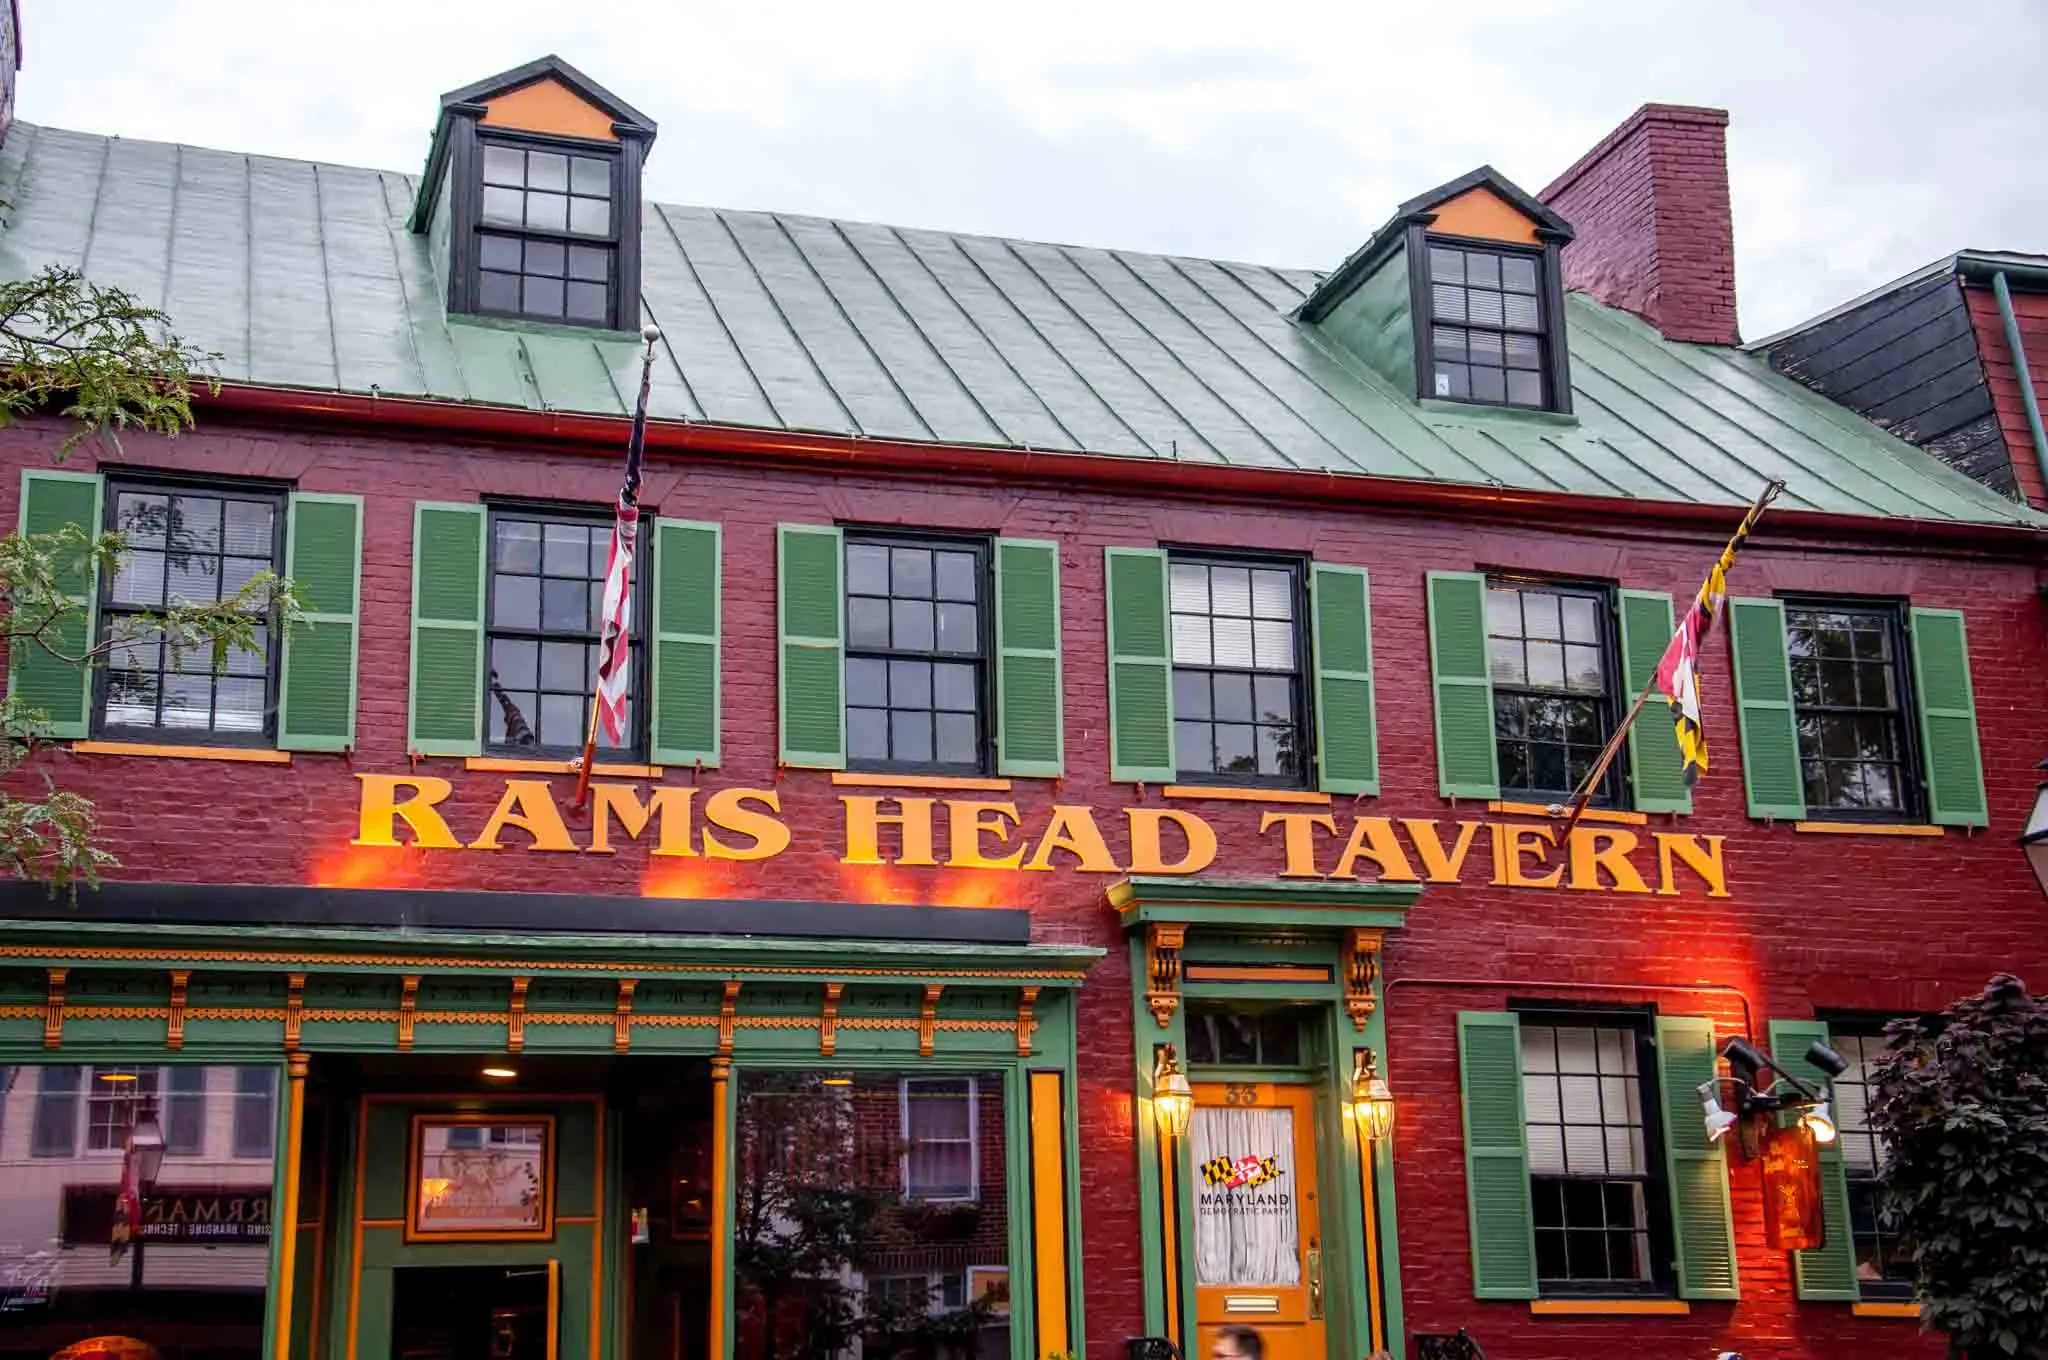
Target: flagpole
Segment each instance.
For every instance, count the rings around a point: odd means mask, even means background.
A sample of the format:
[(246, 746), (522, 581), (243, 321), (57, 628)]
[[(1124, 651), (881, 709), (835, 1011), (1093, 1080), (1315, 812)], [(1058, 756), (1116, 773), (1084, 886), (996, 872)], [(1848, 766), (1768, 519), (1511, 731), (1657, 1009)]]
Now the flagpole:
[[(1629, 731), (1657, 686), (1657, 675), (1653, 672), (1602, 751), (1597, 762), (1582, 781), (1568, 809), (1562, 805), (1552, 803), (1546, 812), (1551, 818), (1564, 817), (1564, 826), (1558, 837), (1558, 844), (1565, 844), (1584, 813), (1591, 798), (1621, 747)], [(1784, 488), (1783, 480), (1772, 480), (1762, 489), (1724, 549), (1722, 558), (1730, 556), (1751, 530), (1766, 508)], [(1697, 599), (1687, 609), (1697, 606)]]
[[(626, 472), (620, 495), (621, 504), (633, 504), (637, 495), (655, 348), (660, 339), (660, 330), (649, 324), (641, 333), (644, 344), (640, 382), (630, 435)], [(602, 660), (601, 656), (597, 675), (594, 679), (590, 718), (581, 755), (573, 764), (577, 774), (577, 784), (572, 810), (580, 810), (587, 802), (594, 761), (601, 706)]]

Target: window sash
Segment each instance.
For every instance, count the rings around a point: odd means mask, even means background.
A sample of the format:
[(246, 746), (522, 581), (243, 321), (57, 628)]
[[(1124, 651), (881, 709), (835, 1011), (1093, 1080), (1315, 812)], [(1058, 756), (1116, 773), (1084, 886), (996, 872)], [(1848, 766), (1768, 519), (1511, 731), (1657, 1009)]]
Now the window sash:
[[(975, 1078), (905, 1078), (899, 1081), (900, 1134), (904, 1149), (901, 1162), (905, 1198), (937, 1203), (978, 1201), (980, 1192), (979, 1081)], [(961, 1102), (966, 1132), (964, 1136), (952, 1133), (936, 1134), (916, 1127), (917, 1102), (950, 1098)]]
[[(1790, 699), (1799, 775), (1809, 814), (1840, 821), (1909, 822), (1923, 816), (1925, 771), (1913, 716), (1918, 711), (1912, 689), (1904, 606), (1897, 602), (1839, 598), (1792, 596), (1781, 598), (1785, 616), (1788, 673), (1793, 677)], [(1830, 613), (1882, 616), (1886, 636), (1886, 658), (1808, 658), (1791, 655), (1790, 637), (1796, 616)], [(1801, 702), (1797, 679), (1802, 664), (1822, 660), (1885, 665), (1891, 674), (1892, 703), (1886, 707)], [(1894, 759), (1883, 760), (1828, 756), (1808, 743), (1800, 719), (1810, 716), (1874, 719), (1887, 725)], [(1827, 803), (1825, 780), (1818, 799), (1806, 780), (1811, 765), (1829, 768), (1897, 770), (1898, 803), (1891, 807)]]
[[(276, 742), (284, 629), (267, 626), (264, 650), (262, 721), (255, 730), (217, 728), (218, 689), (222, 680), (255, 678), (214, 673), (206, 647), (194, 648), (186, 655), (185, 666), (202, 665), (208, 684), (207, 723), (199, 726), (176, 726), (164, 724), (164, 676), (200, 674), (191, 670), (174, 672), (168, 650), (159, 656), (154, 710), (158, 721), (148, 723), (110, 721), (113, 665), (93, 668), (91, 725), (94, 734), (132, 738), (145, 733), (155, 743), (265, 747)], [(228, 502), (263, 503), (271, 509), (271, 540), (266, 569), (283, 576), (289, 509), (285, 492), (264, 487), (160, 478), (108, 476), (103, 494), (102, 530), (119, 530), (122, 497), (126, 494), (212, 500), (221, 506), (220, 538), (215, 548), (189, 554), (222, 566), (228, 561), (256, 561), (256, 554), (227, 551), (225, 522)], [(97, 639), (109, 638), (121, 620), (164, 609), (163, 603), (120, 603), (114, 598), (118, 573), (111, 568), (103, 572), (98, 592), (98, 618), (92, 621)], [(169, 549), (144, 548), (140, 551), (163, 554), (166, 576), (160, 598), (169, 599)], [(216, 599), (223, 595), (216, 580)]]
[[(473, 182), (470, 188), (469, 259), (465, 268), (474, 314), (538, 320), (561, 325), (609, 329), (616, 325), (622, 294), (618, 256), (624, 239), (626, 213), (635, 206), (625, 203), (621, 194), (624, 150), (603, 144), (566, 145), (554, 140), (493, 132), (477, 136)], [(482, 297), (482, 237), (488, 235), (532, 241), (608, 248), (611, 258), (605, 283), (605, 316), (593, 322), (529, 310), (484, 307)], [(525, 182), (530, 171), (522, 164), (521, 187), (489, 183), (484, 166), (492, 147), (518, 151), (523, 155), (536, 151), (607, 161), (607, 193), (602, 197), (573, 191), (573, 165), (561, 193), (567, 214), (572, 200), (601, 201), (608, 205), (608, 230), (604, 233), (581, 233), (523, 224), (511, 224), (486, 220), (483, 207), (486, 188), (510, 188), (521, 196), (522, 209), (530, 192), (557, 193), (553, 189), (536, 191)], [(529, 278), (523, 271), (514, 277)]]
[[(1216, 718), (1213, 706), (1205, 717), (1174, 711), (1173, 755), (1177, 778), (1193, 784), (1255, 787), (1310, 788), (1313, 768), (1309, 711), (1313, 673), (1305, 563), (1298, 559), (1169, 550), (1167, 562), (1166, 616), (1169, 681), (1177, 690), (1181, 675), (1207, 676), (1211, 691), (1216, 677), (1244, 677), (1253, 694), (1252, 716), (1246, 720)], [(1289, 663), (1286, 667), (1220, 664), (1214, 660), (1214, 630), (1217, 619), (1245, 619), (1252, 630), (1253, 658), (1257, 662), (1257, 622), (1284, 622), (1259, 614), (1249, 594), (1245, 613), (1217, 610), (1214, 599), (1214, 570), (1218, 568), (1284, 573), (1288, 578)], [(1217, 729), (1223, 727), (1252, 729), (1254, 770), (1214, 769)], [(1175, 618), (1200, 618), (1209, 625), (1210, 661), (1181, 660), (1175, 642)], [(1267, 774), (1256, 768), (1259, 732), (1278, 728), (1293, 745), (1292, 769)], [(1284, 680), (1290, 687), (1289, 710), (1283, 723), (1265, 722), (1257, 705), (1256, 691), (1261, 678)], [(1199, 608), (1176, 604), (1173, 586), (1174, 567), (1203, 567), (1205, 601)], [(1209, 767), (1181, 764), (1180, 729), (1184, 725), (1205, 727), (1212, 761)]]
[[(493, 687), (495, 644), (500, 641), (529, 642), (535, 646), (534, 686), (498, 683), (506, 694), (532, 695), (536, 711), (522, 716), (537, 735), (541, 699), (570, 692), (541, 685), (541, 649), (549, 642), (595, 647), (602, 642), (602, 625), (595, 605), (586, 605), (586, 618), (598, 621), (598, 628), (552, 629), (543, 626), (545, 581), (582, 581), (586, 597), (602, 594), (603, 574), (582, 576), (546, 575), (545, 540), (549, 524), (578, 528), (601, 533), (608, 544), (614, 517), (599, 511), (506, 505), (489, 507), (485, 527), (485, 583), (482, 670), (484, 749), (491, 754), (529, 757), (580, 753), (591, 715), (596, 679), (594, 662), (582, 684), (579, 723), (572, 743), (524, 744), (492, 738), (492, 723), (502, 709)], [(607, 746), (600, 728), (598, 751), (612, 758), (635, 759), (646, 750), (649, 701), (646, 639), (649, 631), (654, 583), (649, 577), (651, 516), (643, 507), (635, 546), (629, 631), (629, 711), (631, 720), (626, 742), (620, 747)], [(499, 568), (497, 552), (499, 526), (506, 522), (534, 524), (539, 527), (542, 558), (533, 571)], [(499, 578), (510, 577), (536, 582), (535, 627), (505, 625), (499, 618)]]
[(35, 1069), (38, 1075), (38, 1093), (31, 1136), (31, 1156), (42, 1158), (68, 1158), (76, 1155), (82, 1096), (81, 1085), (85, 1069), (77, 1066), (43, 1066)]
[[(894, 703), (893, 680), (885, 704), (855, 703), (851, 683), (845, 684), (841, 698), (848, 770), (877, 772), (986, 775), (994, 762), (996, 716), (994, 698), (994, 620), (996, 585), (989, 539), (846, 532), (842, 539), (840, 603), (844, 669), (850, 670), (855, 661), (914, 662), (938, 666), (972, 667), (976, 753), (972, 761), (945, 761), (938, 758), (937, 714), (960, 714), (969, 710), (938, 707), (935, 680), (928, 682), (924, 705)], [(907, 549), (932, 553), (966, 553), (974, 558), (974, 596), (971, 601), (940, 598), (935, 557), (929, 594), (896, 594), (893, 574), (884, 592), (854, 588), (850, 560), (855, 548)], [(897, 600), (933, 605), (932, 647), (925, 649), (894, 645), (893, 618), (889, 645), (855, 643), (852, 618), (854, 600), (885, 601), (892, 607)], [(854, 711), (866, 713), (925, 713), (932, 726), (931, 760), (894, 758), (893, 717), (886, 720), (887, 757), (852, 754)], [(940, 649), (936, 609), (943, 604), (970, 604), (976, 609), (975, 648), (972, 652)]]
[[(1503, 797), (1568, 794), (1574, 789), (1550, 789), (1531, 782), (1511, 783), (1506, 752), (1510, 746), (1564, 748), (1568, 751), (1586, 749), (1575, 743), (1510, 735), (1502, 730), (1502, 699), (1550, 699), (1594, 705), (1599, 722), (1594, 758), (1610, 739), (1622, 704), (1619, 638), (1615, 624), (1614, 595), (1608, 587), (1489, 575), (1484, 582), (1489, 603), (1493, 591), (1510, 591), (1519, 597), (1516, 633), (1495, 632), (1490, 607), (1485, 621), (1487, 660), (1494, 697), (1494, 736)], [(1597, 646), (1602, 685), (1599, 691), (1533, 683), (1526, 678), (1529, 643), (1555, 643), (1568, 661), (1570, 647)], [(1533, 635), (1528, 630), (1526, 596), (1553, 596), (1559, 600), (1560, 626), (1556, 639)], [(1594, 608), (1594, 642), (1566, 641), (1562, 618), (1566, 599), (1587, 600)], [(1626, 778), (1626, 748), (1618, 750), (1589, 802), (1595, 807), (1617, 804)], [(1492, 645), (1495, 640), (1512, 640), (1522, 648), (1524, 680), (1504, 680), (1492, 674)]]
[(235, 1071), (234, 1102), (232, 1124), (232, 1152), (235, 1157), (268, 1158), (274, 1154), (275, 1130), (276, 1070), (268, 1067), (238, 1067)]
[[(1521, 249), (1501, 243), (1425, 236), (1425, 248), (1414, 267), (1422, 273), (1420, 291), (1428, 302), (1426, 319), (1418, 319), (1418, 355), (1421, 361), (1421, 394), (1434, 399), (1475, 405), (1534, 410), (1560, 409), (1552, 349), (1560, 325), (1555, 315), (1555, 293), (1546, 277), (1547, 251)], [(1502, 363), (1500, 365), (1437, 358), (1433, 330), (1439, 326), (1499, 338), (1514, 337), (1536, 340), (1536, 363), (1526, 366)], [(1431, 251), (1452, 251), (1466, 257), (1488, 257), (1498, 261), (1525, 260), (1534, 266), (1534, 291), (1527, 291), (1469, 281), (1437, 281)], [(1509, 298), (1531, 298), (1536, 303), (1538, 322), (1534, 327), (1500, 323), (1451, 317), (1439, 312), (1435, 292), (1439, 286), (1456, 289), (1468, 297), (1473, 290)], [(1502, 374), (1503, 392), (1501, 400), (1469, 395), (1470, 373), (1477, 368)], [(1468, 395), (1436, 392), (1435, 377), (1439, 364), (1451, 364), (1467, 370)], [(1534, 403), (1509, 400), (1506, 391), (1509, 373), (1531, 373), (1538, 379), (1538, 398)]]

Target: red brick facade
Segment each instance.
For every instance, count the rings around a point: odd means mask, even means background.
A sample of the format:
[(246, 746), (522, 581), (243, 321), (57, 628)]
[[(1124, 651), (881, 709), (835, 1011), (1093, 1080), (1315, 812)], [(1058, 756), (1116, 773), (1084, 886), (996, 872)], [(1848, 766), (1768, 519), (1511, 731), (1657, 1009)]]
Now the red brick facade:
[(1669, 339), (1712, 344), (1738, 344), (1732, 218), (1727, 175), (1724, 110), (1653, 104), (1644, 106), (1538, 195), (1574, 226), (1576, 237), (1563, 251), (1564, 286), (1645, 317)]
[[(2048, 912), (2015, 843), (2043, 753), (2038, 682), (2048, 655), (2036, 567), (1992, 550), (1852, 547), (1774, 535), (1767, 526), (1733, 574), (1738, 595), (1787, 590), (1891, 595), (1966, 612), (1991, 814), (1988, 832), (1910, 838), (1809, 835), (1747, 818), (1724, 637), (1709, 643), (1705, 717), (1715, 762), (1690, 815), (1663, 829), (1724, 836), (1729, 896), (1711, 899), (1690, 881), (1674, 896), (1495, 888), (1484, 837), (1459, 884), (1428, 888), (1386, 948), (1388, 1073), (1401, 1108), (1395, 1147), (1402, 1280), (1409, 1332), (1471, 1328), (1494, 1357), (1691, 1356), (1738, 1348), (1750, 1359), (1940, 1352), (1907, 1321), (1851, 1319), (1848, 1305), (1794, 1302), (1786, 1258), (1764, 1249), (1753, 1171), (1734, 1180), (1742, 1301), (1693, 1304), (1688, 1317), (1552, 1318), (1471, 1297), (1453, 1012), (1546, 996), (1546, 983), (1612, 984), (1611, 999), (1713, 1018), (1728, 1033), (1744, 1018), (1726, 998), (1634, 992), (1632, 984), (1732, 983), (1754, 1002), (1754, 1024), (1832, 1009), (1885, 1012), (1938, 1006), (2001, 968), (2048, 978)], [(1144, 1330), (1127, 955), (1100, 876), (1076, 872), (988, 874), (843, 865), (839, 794), (821, 772), (777, 771), (775, 525), (841, 521), (1046, 538), (1061, 543), (1067, 777), (1017, 781), (1012, 796), (1035, 837), (1054, 802), (1090, 805), (1118, 857), (1128, 848), (1119, 810), (1161, 797), (1108, 779), (1102, 548), (1176, 543), (1276, 550), (1370, 568), (1383, 795), (1335, 812), (1454, 819), (1485, 814), (1438, 796), (1423, 573), (1481, 567), (1569, 575), (1688, 595), (1720, 543), (1714, 535), (1611, 522), (1519, 522), (1275, 500), (1249, 505), (1067, 489), (1050, 482), (925, 481), (765, 467), (712, 457), (650, 462), (643, 499), (658, 512), (724, 524), (724, 764), (703, 785), (776, 790), (795, 841), (771, 866), (668, 860), (670, 890), (738, 897), (1026, 904), (1036, 939), (1107, 947), (1081, 998), (1078, 1110), (1087, 1341), (1104, 1357)], [(217, 419), (176, 443), (129, 437), (121, 462), (199, 474), (287, 479), (303, 490), (363, 494), (366, 506), (357, 751), (347, 756), (296, 755), (292, 767), (55, 753), (51, 773), (97, 801), (123, 876), (187, 881), (642, 893), (651, 863), (637, 844), (611, 856), (469, 851), (370, 859), (352, 851), (359, 772), (445, 774), (457, 787), (445, 810), (460, 834), (475, 835), (503, 787), (503, 775), (465, 774), (458, 759), (408, 760), (406, 733), (413, 502), (497, 495), (604, 504), (617, 488), (615, 451), (423, 442), (388, 433), (242, 427)], [(1260, 836), (1257, 805), (1200, 804), (1223, 840), (1217, 873), (1273, 873), (1280, 863), (1277, 831)], [(3, 432), (5, 516), (14, 516), (21, 468), (47, 466), (54, 433), (34, 424)], [(1645, 302), (1699, 335), (1733, 322), (1666, 277)], [(1719, 123), (1661, 113), (1642, 157), (1693, 127), (1719, 145)], [(1589, 243), (1601, 239), (1595, 203), (1563, 205)], [(1464, 989), (1427, 979), (1510, 979), (1513, 985)]]
[[(1965, 280), (1964, 291), (1984, 373), (2017, 484), (2035, 507), (2048, 506), (2048, 490), (2026, 416), (2015, 362), (1993, 288), (1975, 280)], [(2048, 400), (2048, 292), (2011, 290), (2011, 298), (2037, 402)]]

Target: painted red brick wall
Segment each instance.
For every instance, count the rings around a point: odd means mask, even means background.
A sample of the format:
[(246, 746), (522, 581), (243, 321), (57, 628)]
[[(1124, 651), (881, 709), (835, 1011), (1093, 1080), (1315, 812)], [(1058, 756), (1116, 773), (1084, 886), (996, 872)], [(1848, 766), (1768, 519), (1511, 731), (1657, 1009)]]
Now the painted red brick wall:
[(1577, 237), (1563, 250), (1564, 286), (1645, 317), (1669, 339), (1716, 344), (1738, 344), (1732, 222), (1726, 158), (1725, 110), (1646, 104), (1538, 195), (1573, 226)]
[[(1962, 283), (1986, 380), (2018, 485), (2035, 507), (2048, 506), (2048, 484), (2044, 484), (2041, 464), (2025, 414), (2018, 371), (1992, 287), (1966, 279)], [(2048, 406), (2048, 292), (2014, 290), (2010, 293), (2037, 405)]]
[[(1688, 1318), (1553, 1319), (1470, 1298), (1452, 1011), (1502, 1006), (1509, 989), (1445, 990), (1409, 978), (1513, 977), (1515, 997), (1542, 997), (1545, 981), (1615, 982), (1614, 997), (1737, 1023), (1725, 1005), (1628, 992), (1628, 982), (1739, 984), (1756, 1002), (1755, 1023), (1829, 1006), (1889, 1011), (1938, 1005), (2005, 967), (2048, 986), (2048, 912), (2015, 844), (2045, 745), (2038, 688), (2048, 647), (2035, 567), (1986, 557), (1843, 549), (1774, 539), (1767, 524), (1734, 571), (1734, 590), (1888, 593), (1967, 611), (1992, 818), (1989, 831), (1920, 839), (1823, 837), (1751, 822), (1745, 814), (1724, 639), (1710, 643), (1705, 716), (1716, 762), (1681, 830), (1727, 836), (1729, 898), (1489, 888), (1489, 849), (1482, 838), (1460, 885), (1428, 888), (1387, 950), (1389, 1074), (1401, 1105), (1396, 1144), (1399, 1222), (1409, 1330), (1472, 1328), (1495, 1358), (1545, 1360), (1605, 1353), (1697, 1357), (1734, 1347), (1751, 1359), (1941, 1352), (1903, 1322), (1850, 1319), (1845, 1305), (1793, 1304), (1785, 1261), (1762, 1248), (1754, 1189), (1738, 1183), (1743, 1301), (1695, 1306)], [(1128, 960), (1102, 892), (1111, 877), (1070, 871), (992, 875), (977, 884), (958, 871), (850, 869), (839, 863), (841, 811), (825, 774), (775, 771), (775, 524), (840, 520), (1051, 538), (1062, 543), (1067, 779), (1018, 781), (1013, 798), (1036, 828), (1054, 801), (1092, 805), (1116, 853), (1126, 850), (1119, 810), (1139, 795), (1107, 779), (1102, 548), (1172, 542), (1292, 551), (1371, 568), (1383, 794), (1357, 812), (1454, 819), (1484, 810), (1446, 807), (1436, 790), (1423, 573), (1481, 566), (1593, 577), (1688, 595), (1721, 543), (1590, 524), (1576, 530), (1334, 510), (1312, 503), (1241, 506), (1073, 494), (1055, 485), (930, 484), (702, 461), (653, 463), (645, 498), (661, 511), (725, 524), (725, 767), (706, 783), (777, 789), (796, 841), (771, 867), (674, 860), (704, 895), (926, 900), (965, 896), (1030, 906), (1036, 938), (1106, 947), (1081, 1000), (1077, 1097), (1087, 1338), (1103, 1357), (1142, 1329)], [(284, 884), (349, 881), (358, 771), (405, 772), (410, 537), (415, 499), (471, 500), (488, 493), (605, 503), (617, 489), (614, 457), (424, 442), (329, 431), (299, 434), (218, 424), (172, 443), (131, 436), (122, 457), (131, 465), (294, 479), (302, 490), (361, 492), (367, 501), (359, 750), (351, 756), (299, 756), (290, 768), (57, 753), (51, 772), (98, 801), (127, 877)], [(640, 892), (648, 860), (631, 846), (614, 856), (463, 852), (412, 858), (394, 881), (438, 888)], [(1259, 836), (1256, 805), (1197, 804), (1222, 837), (1217, 873), (1270, 875), (1281, 864), (1276, 836)], [(45, 466), (55, 437), (47, 427), (0, 430), (0, 514), (14, 522), (20, 467)], [(448, 810), (460, 833), (475, 835), (503, 784), (444, 758), (417, 766), (458, 782)]]

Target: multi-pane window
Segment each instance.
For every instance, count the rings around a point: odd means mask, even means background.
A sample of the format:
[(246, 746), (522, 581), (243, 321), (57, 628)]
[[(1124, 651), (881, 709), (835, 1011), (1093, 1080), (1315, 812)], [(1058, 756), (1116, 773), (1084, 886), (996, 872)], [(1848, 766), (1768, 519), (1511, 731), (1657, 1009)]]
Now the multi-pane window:
[(1554, 1021), (1523, 1018), (1520, 1026), (1524, 1101), (1538, 1279), (1543, 1288), (1606, 1290), (1654, 1284), (1659, 1256), (1652, 1239), (1658, 1228), (1654, 1166), (1647, 1150), (1645, 1111), (1651, 1100), (1645, 1083), (1644, 1032), (1638, 1025), (1560, 1017)]
[(77, 1066), (47, 1066), (36, 1069), (39, 1085), (32, 1130), (31, 1155), (40, 1158), (67, 1158), (75, 1154), (83, 1081), (85, 1069)]
[(488, 142), (482, 144), (481, 230), (478, 241), (478, 306), (481, 311), (600, 325), (610, 323), (616, 262), (613, 157)]
[(127, 553), (102, 592), (101, 628), (112, 644), (100, 684), (99, 721), (102, 730), (219, 740), (260, 740), (268, 728), (275, 701), (276, 656), (267, 626), (257, 625), (253, 649), (231, 648), (217, 671), (210, 646), (174, 650), (144, 618), (180, 604), (210, 604), (233, 596), (260, 573), (280, 571), (284, 503), (278, 493), (111, 482), (108, 488), (111, 527), (123, 533)]
[(989, 744), (984, 703), (987, 686), (986, 545), (979, 542), (849, 537), (845, 547), (846, 633), (846, 736), (848, 761), (860, 768), (981, 773)]
[(276, 1115), (275, 1108), (276, 1070), (270, 1067), (251, 1066), (236, 1068), (232, 1130), (232, 1150), (236, 1157), (270, 1157), (273, 1153)]
[(1299, 784), (1306, 777), (1300, 631), (1301, 570), (1294, 564), (1201, 559), (1175, 556), (1170, 564), (1170, 609), (1177, 769), (1182, 777), (1207, 781)]
[(1540, 256), (1509, 251), (1476, 249), (1433, 243), (1429, 247), (1432, 310), (1430, 331), (1432, 368), (1426, 391), (1436, 397), (1543, 409), (1551, 404), (1545, 368), (1546, 330)]
[(206, 1119), (206, 1085), (209, 1068), (187, 1065), (163, 1068), (160, 1083), (165, 1089), (161, 1111), (161, 1124), (167, 1154), (196, 1155), (203, 1150)]
[[(1606, 593), (1597, 589), (1495, 580), (1487, 584), (1488, 663), (1495, 693), (1495, 729), (1502, 791), (1554, 797), (1572, 793), (1594, 766), (1611, 732), (1614, 715), (1614, 666)], [(1618, 777), (1615, 761), (1595, 795), (1611, 794)]]
[(1870, 1126), (1868, 1114), (1872, 1065), (1885, 1050), (1885, 1041), (1877, 1032), (1845, 1033), (1837, 1028), (1830, 1033), (1829, 1043), (1848, 1063), (1847, 1069), (1833, 1081), (1833, 1116), (1837, 1126), (1848, 1191), (1850, 1223), (1859, 1288), (1867, 1298), (1910, 1297), (1913, 1270), (1903, 1257), (1895, 1234), (1886, 1229), (1881, 1213), (1883, 1149), (1878, 1133)]
[(1787, 646), (1806, 805), (1810, 811), (1849, 816), (1894, 817), (1912, 814), (1916, 791), (1905, 691), (1905, 645), (1899, 610), (1887, 604), (1800, 601), (1786, 603)]
[[(485, 701), (489, 745), (502, 752), (579, 752), (589, 730), (602, 626), (604, 581), (610, 550), (612, 521), (507, 509), (493, 511), (488, 627), (490, 660)], [(625, 747), (637, 745), (640, 684), (628, 686)], [(639, 670), (643, 629), (634, 626), (629, 641), (635, 675)], [(599, 723), (597, 737), (600, 749), (619, 750)]]
[(978, 1115), (975, 1078), (904, 1078), (900, 1081), (901, 1126), (905, 1199), (918, 1200), (966, 1201), (978, 1197)]
[(145, 1106), (154, 1107), (159, 1091), (159, 1068), (118, 1066), (93, 1068), (88, 1098), (86, 1148), (90, 1151), (120, 1151), (125, 1149), (128, 1136), (138, 1115)]

